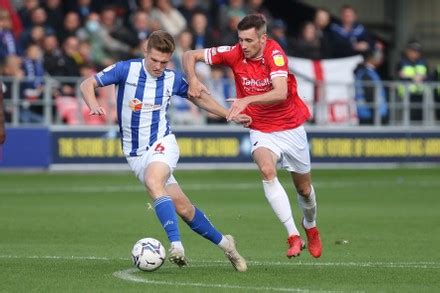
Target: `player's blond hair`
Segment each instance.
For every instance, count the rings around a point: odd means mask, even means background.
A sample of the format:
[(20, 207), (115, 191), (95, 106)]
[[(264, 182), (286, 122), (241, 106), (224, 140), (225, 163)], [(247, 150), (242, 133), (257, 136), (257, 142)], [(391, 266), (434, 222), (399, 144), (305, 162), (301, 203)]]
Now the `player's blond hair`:
[(237, 27), (238, 31), (241, 31), (250, 29), (255, 28), (259, 37), (263, 36), (262, 35), (267, 33), (267, 24), (265, 18), (262, 14), (250, 14), (246, 16), (238, 23)]
[(175, 42), (173, 38), (168, 32), (162, 30), (158, 30), (153, 32), (152, 32), (148, 38), (147, 43), (147, 52), (150, 52), (152, 48), (163, 53), (173, 53), (175, 49)]

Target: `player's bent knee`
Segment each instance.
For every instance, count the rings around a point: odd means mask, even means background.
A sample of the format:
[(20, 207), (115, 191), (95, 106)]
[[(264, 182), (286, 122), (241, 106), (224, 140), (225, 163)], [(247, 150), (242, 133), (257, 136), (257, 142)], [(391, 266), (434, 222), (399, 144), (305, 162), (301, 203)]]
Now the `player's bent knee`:
[(301, 184), (297, 186), (296, 187), (297, 192), (300, 196), (307, 197), (309, 196), (311, 192), (311, 188), (310, 184), (306, 183), (305, 184)]
[(273, 166), (267, 165), (265, 165), (260, 168), (260, 169), (263, 179), (269, 181), (269, 180), (273, 180), (277, 175), (276, 170)]

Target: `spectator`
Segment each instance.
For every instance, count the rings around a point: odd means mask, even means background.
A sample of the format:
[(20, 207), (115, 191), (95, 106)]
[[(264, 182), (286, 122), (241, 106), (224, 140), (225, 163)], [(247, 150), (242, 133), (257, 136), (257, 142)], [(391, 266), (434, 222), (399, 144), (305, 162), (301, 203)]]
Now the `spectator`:
[(154, 9), (154, 5), (153, 0), (139, 0), (138, 10), (143, 11), (150, 15), (150, 16)]
[(25, 82), (23, 84), (23, 93), (24, 101), (22, 105), (20, 118), (21, 122), (28, 123), (41, 123), (43, 120), (43, 114), (42, 95), (44, 78), (43, 57), (41, 48), (35, 44), (31, 44), (26, 48), (25, 57), (23, 60), (23, 64), (24, 74), (26, 78)]
[(231, 46), (237, 43), (238, 42), (237, 27), (238, 23), (241, 21), (242, 17), (237, 15), (229, 17), (228, 25), (226, 29), (221, 33), (221, 37), (220, 42), (221, 43), (225, 45), (229, 45)]
[(291, 44), (289, 39), (287, 35), (285, 22), (281, 19), (277, 19), (272, 22), (270, 34), (273, 39), (278, 42), (283, 49), (283, 50), (289, 54), (293, 53), (292, 52)]
[(46, 12), (43, 8), (39, 7), (37, 7), (31, 11), (31, 26), (26, 28), (22, 34), (21, 37), (21, 43), (23, 47), (24, 48), (28, 46), (31, 41), (31, 37), (32, 29), (37, 26), (40, 26), (44, 28), (44, 31), (46, 35), (53, 34), (55, 34), (55, 31), (53, 27), (52, 27), (47, 24), (47, 16)]
[(8, 10), (0, 9), (0, 61), (4, 59), (9, 55), (14, 55), (18, 54), (17, 44), (13, 34), (11, 30), (11, 26), (12, 24)]
[[(228, 91), (230, 85), (230, 81), (225, 75), (224, 67), (216, 65), (211, 66), (211, 73), (210, 78), (205, 81), (205, 84), (210, 91), (212, 96), (219, 104), (225, 108), (229, 108), (230, 105), (227, 103), (226, 99), (231, 97)], [(226, 124), (227, 122), (225, 118), (215, 115), (207, 111), (207, 124)]]
[(355, 79), (355, 99), (357, 107), (357, 113), (360, 125), (373, 125), (375, 122), (375, 115), (377, 108), (379, 111), (381, 120), (381, 124), (386, 124), (388, 117), (388, 107), (386, 99), (386, 93), (381, 79), (376, 69), (382, 64), (383, 59), (382, 52), (369, 50), (363, 54), (364, 58), (364, 62), (358, 65), (354, 71)]
[(231, 18), (239, 19), (238, 20), (237, 25), (240, 20), (246, 16), (246, 9), (244, 4), (244, 0), (230, 0), (228, 5), (224, 5), (220, 6), (219, 12), (219, 26), (221, 31), (228, 30), (230, 27), (230, 22)]
[(57, 35), (59, 41), (62, 42), (68, 37), (72, 36), (76, 36), (81, 25), (80, 18), (77, 12), (71, 11), (66, 14), (66, 15), (63, 21), (62, 22), (62, 27), (58, 30)]
[(422, 57), (422, 47), (420, 43), (416, 41), (410, 41), (406, 46), (403, 57), (399, 62), (397, 68), (398, 77), (400, 80), (410, 82), (407, 86), (400, 86), (398, 90), (399, 96), (403, 98), (406, 90), (409, 91), (410, 115), (410, 121), (421, 121), (423, 118), (423, 98), (424, 88), (423, 84), (428, 78), (429, 71), (427, 62)]
[(318, 8), (315, 13), (313, 22), (316, 28), (316, 33), (318, 37), (320, 45), (321, 51), (320, 55), (322, 59), (331, 58), (332, 54), (331, 34), (330, 29), (330, 22), (331, 18), (330, 13), (327, 9), (322, 8)]
[(141, 46), (142, 44), (147, 38), (152, 31), (151, 22), (149, 14), (146, 12), (141, 10), (137, 10), (132, 16), (132, 28), (133, 34), (135, 37), (135, 43), (134, 47), (136, 52), (141, 52)]
[(172, 6), (171, 0), (157, 0), (156, 4), (156, 8), (152, 12), (152, 16), (158, 20), (163, 30), (167, 31), (169, 33), (174, 37), (178, 35), (182, 31), (186, 28), (187, 24), (185, 19), (181, 13), (177, 9)]
[[(24, 72), (22, 69), (22, 60), (19, 56), (15, 55), (9, 55), (3, 60), (2, 65), (2, 70), (1, 75), (7, 77), (20, 81), (24, 78)], [(4, 98), (5, 102), (12, 99), (11, 83), (6, 81), (5, 80), (6, 85), (9, 89), (4, 94)], [(6, 122), (11, 122), (13, 117), (12, 118), (13, 113), (12, 108), (6, 106), (5, 111), (5, 116)], [(12, 103), (5, 103), (5, 105)]]
[(302, 27), (299, 35), (295, 42), (293, 43), (293, 47), (291, 51), (293, 56), (310, 59), (316, 60), (317, 59), (321, 59), (321, 50), (320, 41), (318, 37), (316, 28), (313, 23), (308, 21), (309, 22), (304, 23)]
[(61, 0), (46, 0), (45, 3), (44, 8), (46, 12), (47, 16), (47, 25), (55, 29), (58, 33), (59, 29), (61, 29), (60, 24), (63, 23), (64, 15), (64, 13)]
[(190, 28), (192, 35), (193, 33), (193, 38), (192, 49), (198, 49), (207, 47), (211, 47), (216, 45), (214, 38), (214, 33), (209, 29), (208, 24), (208, 20), (206, 15), (203, 11), (199, 10), (199, 11), (194, 12), (190, 24)]
[(271, 13), (264, 5), (265, 0), (248, 0), (246, 5), (245, 8), (247, 14), (261, 14), (265, 16), (266, 22), (270, 25), (273, 21), (273, 17)]
[(77, 4), (75, 10), (78, 14), (80, 18), (82, 24), (85, 24), (86, 21), (89, 17), (92, 12), (93, 12), (91, 4), (92, 4), (92, 0), (77, 0)]
[(357, 22), (357, 15), (355, 9), (349, 5), (344, 5), (341, 9), (341, 23), (332, 23), (330, 27), (332, 35), (332, 42), (335, 49), (333, 52), (333, 57), (345, 57), (359, 54), (373, 48), (373, 44), (368, 32), (363, 25)]
[[(435, 112), (436, 120), (439, 121), (440, 121), (440, 84), (437, 84), (434, 89)], [(433, 73), (433, 81), (440, 83), (440, 63), (435, 69)]]
[(108, 6), (101, 10), (100, 17), (102, 28), (106, 30), (113, 39), (119, 41), (120, 43), (129, 46), (123, 46), (119, 49), (114, 52), (117, 55), (116, 58), (121, 59), (129, 59), (130, 47), (134, 47), (138, 43), (135, 35), (130, 33), (128, 29), (124, 25), (121, 20), (117, 15), (114, 7)]
[(25, 29), (31, 27), (32, 25), (31, 17), (31, 13), (34, 9), (38, 7), (38, 0), (24, 0), (24, 5), (18, 10), (18, 14), (22, 22), (23, 26)]
[(187, 23), (191, 23), (194, 14), (197, 12), (203, 11), (206, 16), (206, 13), (199, 4), (197, 0), (182, 0), (180, 5), (178, 7), (179, 12), (180, 12), (185, 19)]
[(189, 30), (185, 30), (181, 32), (177, 38), (176, 47), (172, 57), (172, 61), (174, 65), (175, 70), (182, 71), (182, 59), (183, 53), (187, 51), (192, 49), (193, 39), (193, 35)]

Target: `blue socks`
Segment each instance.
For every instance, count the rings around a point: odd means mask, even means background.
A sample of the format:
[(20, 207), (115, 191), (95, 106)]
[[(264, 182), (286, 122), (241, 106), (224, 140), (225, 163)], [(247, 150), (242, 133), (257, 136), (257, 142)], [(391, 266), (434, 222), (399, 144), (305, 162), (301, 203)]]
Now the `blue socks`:
[(196, 207), (195, 208), (195, 215), (193, 219), (187, 223), (193, 231), (194, 231), (205, 238), (209, 240), (215, 244), (218, 245), (222, 239), (223, 235), (215, 228), (203, 212), (201, 211)]
[(178, 225), (177, 217), (175, 207), (170, 196), (163, 196), (158, 198), (154, 202), (154, 206), (156, 214), (164, 229), (167, 235), (170, 242), (180, 241), (180, 235)]

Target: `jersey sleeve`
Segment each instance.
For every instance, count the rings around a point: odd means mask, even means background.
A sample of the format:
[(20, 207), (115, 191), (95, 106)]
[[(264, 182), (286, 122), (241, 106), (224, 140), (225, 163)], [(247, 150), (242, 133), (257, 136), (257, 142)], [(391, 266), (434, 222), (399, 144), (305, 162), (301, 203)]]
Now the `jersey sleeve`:
[(277, 45), (272, 46), (272, 47), (271, 51), (270, 49), (267, 56), (265, 62), (267, 62), (269, 68), (271, 80), (272, 80), (277, 77), (288, 77), (288, 62), (287, 57), (285, 53), (278, 44), (274, 43)]
[(118, 84), (120, 83), (122, 78), (121, 78), (123, 70), (123, 62), (119, 62), (114, 64), (107, 67), (95, 75), (95, 79), (98, 83), (100, 87), (105, 86), (112, 84)]
[(213, 64), (222, 65), (229, 65), (234, 63), (238, 56), (238, 47), (236, 46), (220, 46), (218, 47), (214, 47), (205, 49), (204, 55), (205, 57), (205, 63), (209, 65), (215, 65)]
[(188, 96), (188, 88), (189, 86), (187, 81), (183, 75), (184, 74), (178, 73), (176, 73), (175, 82), (174, 80), (173, 89), (173, 95), (175, 95), (179, 96), (183, 98), (187, 98)]

